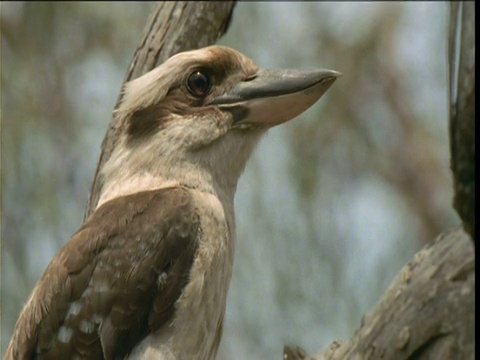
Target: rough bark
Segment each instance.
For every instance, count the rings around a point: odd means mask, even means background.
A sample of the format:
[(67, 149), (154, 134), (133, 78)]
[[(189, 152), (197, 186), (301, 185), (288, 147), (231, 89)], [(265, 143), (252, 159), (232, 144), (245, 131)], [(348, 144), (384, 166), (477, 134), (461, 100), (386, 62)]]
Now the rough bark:
[[(171, 56), (179, 52), (195, 49), (214, 44), (216, 40), (227, 31), (235, 3), (234, 1), (216, 2), (177, 2), (160, 2), (156, 3), (144, 30), (144, 34), (136, 49), (129, 68), (124, 79), (124, 83), (139, 77), (162, 63)], [(92, 183), (85, 213), (85, 219), (92, 213), (98, 202), (103, 185), (103, 180), (101, 176), (101, 169), (109, 158), (116, 143), (120, 129), (116, 118), (112, 116), (102, 143), (100, 156)], [(115, 108), (119, 105), (122, 96), (120, 92)]]
[(309, 356), (302, 348), (285, 346), (283, 359), (309, 359), (313, 360), (360, 359), (475, 359), (475, 259), (474, 250), (475, 226), (475, 11), (473, 2), (456, 2), (451, 4), (449, 41), (450, 79), (450, 135), (451, 165), (454, 178), (454, 206), (462, 220), (464, 230), (458, 229), (445, 232), (438, 237), (434, 243), (425, 247), (400, 271), (376, 307), (365, 317), (352, 339), (336, 341), (313, 356)]
[(284, 359), (313, 359), (318, 360), (351, 359), (387, 359), (391, 360), (410, 359), (474, 359), (475, 262), (473, 245), (468, 236), (461, 228), (444, 233), (418, 253), (414, 257), (397, 275), (389, 288), (373, 311), (364, 316), (360, 327), (349, 341), (336, 341), (314, 356), (308, 356), (302, 349), (286, 347), (284, 351)]

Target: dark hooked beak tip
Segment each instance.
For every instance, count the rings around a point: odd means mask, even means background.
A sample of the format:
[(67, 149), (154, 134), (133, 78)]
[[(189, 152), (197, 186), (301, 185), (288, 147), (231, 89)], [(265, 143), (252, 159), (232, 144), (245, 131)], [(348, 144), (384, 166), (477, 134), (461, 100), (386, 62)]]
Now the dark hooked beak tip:
[(277, 125), (293, 118), (307, 109), (321, 97), (342, 73), (331, 70), (313, 70), (309, 71), (287, 70), (259, 70), (255, 77), (241, 82), (236, 85), (226, 93), (214, 99), (211, 104), (217, 106), (222, 110), (233, 113), (235, 123), (248, 123), (269, 126)]

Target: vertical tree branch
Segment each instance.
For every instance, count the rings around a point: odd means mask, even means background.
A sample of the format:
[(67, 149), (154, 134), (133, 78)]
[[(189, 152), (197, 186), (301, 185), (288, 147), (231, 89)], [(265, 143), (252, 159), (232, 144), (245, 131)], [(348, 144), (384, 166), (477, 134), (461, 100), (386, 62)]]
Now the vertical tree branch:
[[(203, 47), (212, 44), (227, 31), (235, 3), (234, 1), (218, 2), (167, 2), (156, 3), (144, 30), (144, 34), (134, 54), (129, 68), (124, 79), (124, 83), (139, 77), (162, 63), (168, 58), (176, 53)], [(120, 128), (116, 119), (113, 115), (102, 143), (100, 156), (93, 179), (84, 217), (87, 218), (94, 210), (98, 202), (103, 186), (103, 180), (101, 176), (101, 169), (109, 158), (115, 146)], [(120, 92), (115, 108), (118, 107), (122, 95)]]
[(450, 77), (450, 132), (451, 166), (454, 177), (454, 206), (461, 218), (465, 229), (475, 242), (475, 5), (473, 1), (451, 2), (449, 45)]

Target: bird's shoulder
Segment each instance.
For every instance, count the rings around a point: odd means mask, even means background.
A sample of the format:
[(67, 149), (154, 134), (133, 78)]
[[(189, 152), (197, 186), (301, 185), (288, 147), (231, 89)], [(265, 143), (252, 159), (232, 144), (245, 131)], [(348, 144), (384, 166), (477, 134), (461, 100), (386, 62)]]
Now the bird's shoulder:
[(197, 235), (199, 223), (191, 193), (185, 188), (170, 188), (151, 191), (145, 191), (114, 199), (100, 206), (54, 257), (37, 284), (18, 321), (11, 345), (18, 358), (30, 358), (39, 352), (46, 358), (60, 358), (66, 354), (80, 354), (86, 358), (111, 358), (126, 355), (142, 337), (167, 323), (174, 313), (174, 306), (187, 281), (197, 245)]

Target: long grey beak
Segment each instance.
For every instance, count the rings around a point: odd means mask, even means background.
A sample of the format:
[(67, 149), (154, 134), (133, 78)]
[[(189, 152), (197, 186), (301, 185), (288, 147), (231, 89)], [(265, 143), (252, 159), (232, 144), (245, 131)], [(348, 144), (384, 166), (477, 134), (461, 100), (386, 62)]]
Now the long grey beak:
[(211, 104), (218, 106), (221, 110), (232, 112), (235, 123), (245, 123), (269, 126), (274, 126), (290, 120), (304, 111), (316, 102), (329, 88), (341, 74), (332, 70), (315, 70), (309, 71), (287, 70), (260, 70), (253, 79), (240, 82), (226, 93), (214, 99)]

